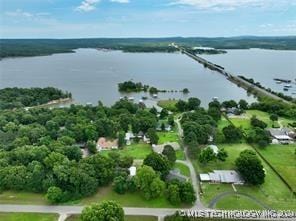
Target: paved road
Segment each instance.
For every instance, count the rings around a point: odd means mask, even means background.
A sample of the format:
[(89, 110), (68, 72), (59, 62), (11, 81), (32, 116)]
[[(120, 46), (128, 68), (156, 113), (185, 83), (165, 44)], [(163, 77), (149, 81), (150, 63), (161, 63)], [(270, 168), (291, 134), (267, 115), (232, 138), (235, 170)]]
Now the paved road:
[[(184, 145), (183, 144), (185, 155), (185, 161), (177, 161), (184, 164), (190, 169), (190, 174), (193, 187), (196, 193), (196, 201), (193, 207), (195, 209), (204, 209), (206, 208), (202, 203), (200, 199), (200, 194), (199, 196), (200, 190), (199, 186), (200, 187), (196, 172), (188, 155), (187, 147)], [(179, 118), (174, 122), (176, 122), (178, 129), (179, 136), (182, 141), (183, 134), (183, 130), (180, 123), (180, 118)]]
[(209, 208), (213, 208), (215, 207), (217, 202), (218, 202), (222, 199), (228, 196), (241, 196), (245, 197), (254, 202), (263, 208), (267, 210), (272, 210), (272, 208), (260, 201), (254, 197), (250, 195), (245, 193), (233, 192), (224, 192), (214, 197), (209, 204)]

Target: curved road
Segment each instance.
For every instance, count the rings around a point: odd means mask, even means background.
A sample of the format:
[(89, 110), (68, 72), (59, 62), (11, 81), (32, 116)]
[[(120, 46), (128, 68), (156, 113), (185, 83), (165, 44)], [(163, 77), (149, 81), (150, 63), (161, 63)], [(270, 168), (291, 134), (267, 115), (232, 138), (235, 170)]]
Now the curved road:
[(222, 193), (213, 198), (209, 204), (209, 208), (214, 208), (217, 202), (218, 202), (225, 197), (233, 195), (238, 195), (243, 196), (249, 199), (257, 204), (263, 208), (267, 210), (272, 210), (272, 208), (265, 204), (260, 201), (254, 197), (250, 195), (245, 193), (233, 192), (226, 192)]

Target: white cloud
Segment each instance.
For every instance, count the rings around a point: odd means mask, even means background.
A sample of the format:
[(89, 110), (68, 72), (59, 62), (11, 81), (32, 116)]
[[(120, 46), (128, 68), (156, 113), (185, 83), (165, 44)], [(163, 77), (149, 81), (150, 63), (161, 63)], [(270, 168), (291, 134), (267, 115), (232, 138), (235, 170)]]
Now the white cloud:
[(96, 9), (96, 4), (100, 2), (100, 0), (83, 0), (79, 6), (77, 7), (76, 8), (77, 11), (87, 12), (92, 11)]
[[(249, 6), (256, 7), (265, 7), (269, 5), (273, 5), (279, 1), (276, 0), (175, 0), (171, 2), (171, 5), (186, 5), (196, 7), (202, 9), (226, 10), (233, 10), (240, 7), (245, 7)], [(289, 2), (290, 1), (283, 0), (282, 3), (284, 2), (288, 4)]]
[(131, 1), (127, 0), (110, 0), (111, 2), (122, 3), (129, 3)]
[[(100, 0), (83, 0), (79, 6), (75, 9), (76, 11), (87, 12), (92, 11), (96, 9), (96, 5), (100, 2), (102, 1)], [(131, 1), (129, 0), (109, 0), (110, 2), (121, 3), (128, 3)]]
[(30, 18), (34, 16), (32, 13), (26, 12), (20, 9), (18, 9), (14, 11), (10, 11), (5, 13), (7, 16), (14, 17)]

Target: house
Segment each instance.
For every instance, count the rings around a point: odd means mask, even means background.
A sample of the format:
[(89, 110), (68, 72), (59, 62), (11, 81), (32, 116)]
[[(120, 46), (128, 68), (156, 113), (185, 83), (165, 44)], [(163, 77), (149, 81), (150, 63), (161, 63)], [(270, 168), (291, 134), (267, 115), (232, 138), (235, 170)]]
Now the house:
[(136, 175), (137, 168), (135, 166), (131, 166), (128, 170), (129, 170), (130, 174), (129, 173), (130, 177), (132, 177)]
[(138, 138), (141, 139), (143, 138), (144, 134), (141, 130), (137, 135)]
[(131, 140), (135, 138), (134, 134), (131, 132), (127, 132), (125, 135), (125, 140), (127, 145), (131, 145)]
[(118, 142), (117, 138), (116, 140), (108, 140), (108, 139), (104, 137), (100, 137), (97, 142), (97, 149), (98, 151), (107, 150), (118, 149)]
[(143, 139), (144, 142), (149, 144), (150, 142), (150, 138), (149, 138), (145, 135), (144, 134)]
[(82, 154), (82, 158), (85, 158), (89, 156), (90, 154), (88, 148), (85, 148), (81, 149)]
[[(168, 124), (164, 124), (164, 130), (168, 132), (172, 131), (172, 126)], [(162, 123), (158, 122), (156, 129), (158, 131), (162, 131), (163, 127), (162, 129)]]
[(174, 170), (170, 170), (169, 173), (166, 178), (167, 181), (177, 180), (181, 182), (186, 182), (190, 179), (188, 177), (181, 174), (179, 169), (172, 169)]
[(218, 147), (215, 145), (210, 145), (206, 148), (208, 148), (212, 149), (215, 155), (217, 155), (219, 151)]
[(238, 108), (234, 107), (230, 107), (232, 108), (221, 108), (221, 111), (226, 113), (228, 115), (240, 115), (242, 112), (242, 110)]
[(217, 183), (234, 184), (244, 184), (244, 181), (240, 174), (235, 171), (236, 170), (213, 170), (215, 171), (205, 174), (201, 174), (199, 175), (200, 179), (200, 181), (205, 182)]
[(168, 142), (163, 144), (157, 145), (153, 144), (152, 147), (153, 151), (160, 154), (162, 153), (165, 146), (168, 145), (172, 146), (175, 151), (179, 149), (180, 149), (180, 144), (176, 142)]
[(288, 144), (293, 143), (293, 134), (296, 134), (293, 131), (287, 128), (278, 128), (280, 129), (273, 128), (269, 128), (271, 129), (267, 129), (267, 130), (270, 134), (273, 139), (272, 142), (273, 143)]

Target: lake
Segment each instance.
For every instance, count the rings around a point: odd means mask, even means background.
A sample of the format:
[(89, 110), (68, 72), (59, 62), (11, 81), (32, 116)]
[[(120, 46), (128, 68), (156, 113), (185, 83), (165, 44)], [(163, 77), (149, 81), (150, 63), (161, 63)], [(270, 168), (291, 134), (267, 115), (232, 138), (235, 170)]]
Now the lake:
[[(269, 88), (275, 91), (284, 93), (284, 94), (295, 97), (296, 89), (296, 51), (273, 50), (253, 49), (248, 50), (227, 50), (228, 54), (218, 55), (211, 55), (201, 56), (226, 68), (230, 72), (236, 75), (243, 75), (249, 78), (253, 78), (256, 82), (260, 82), (264, 87)], [(288, 91), (283, 91), (283, 89), (285, 84), (277, 84), (273, 79), (275, 78), (288, 79), (294, 82), (291, 84), (292, 88)]]
[[(118, 93), (117, 84), (127, 80), (138, 81), (160, 89), (173, 90), (181, 90), (186, 87), (191, 91), (187, 96), (180, 92), (168, 93), (160, 93), (157, 100), (148, 95), (148, 104), (154, 104), (158, 99), (179, 98), (185, 99), (189, 97), (197, 97), (201, 99), (204, 106), (211, 101), (213, 97), (217, 97), (221, 100), (226, 100), (231, 99), (238, 100), (243, 98), (251, 102), (255, 100), (252, 96), (248, 96), (245, 91), (225, 79), (222, 75), (204, 68), (203, 66), (186, 56), (179, 53), (124, 53), (120, 51), (103, 51), (92, 49), (77, 49), (76, 53), (56, 54), (49, 56), (3, 59), (0, 63), (0, 88), (11, 87), (42, 87), (51, 86), (72, 92), (74, 99), (79, 103), (85, 104), (89, 102), (96, 104), (99, 100), (108, 105), (112, 104), (125, 94)], [(272, 86), (273, 82), (272, 77), (291, 78), (291, 74), (295, 73), (295, 52), (289, 52), (258, 50), (231, 50), (228, 54), (222, 55), (211, 55), (203, 56), (224, 66), (229, 70), (234, 72), (238, 71), (249, 77), (253, 77), (257, 80)], [(145, 93), (138, 94), (130, 94), (126, 96), (134, 97), (137, 102)], [(241, 59), (245, 59), (242, 64), (238, 64)], [(280, 62), (274, 62), (280, 58)]]

